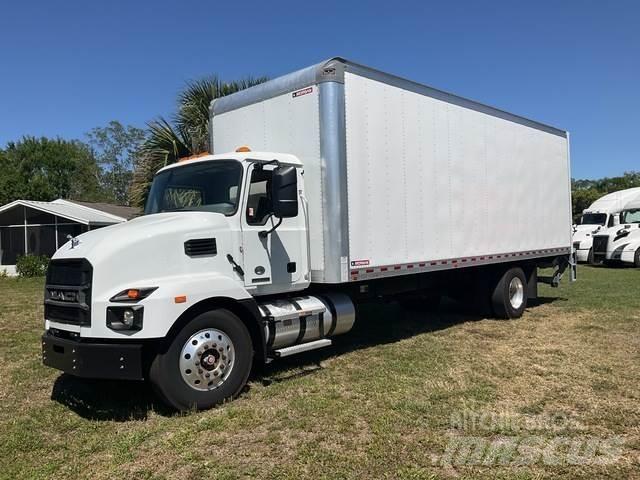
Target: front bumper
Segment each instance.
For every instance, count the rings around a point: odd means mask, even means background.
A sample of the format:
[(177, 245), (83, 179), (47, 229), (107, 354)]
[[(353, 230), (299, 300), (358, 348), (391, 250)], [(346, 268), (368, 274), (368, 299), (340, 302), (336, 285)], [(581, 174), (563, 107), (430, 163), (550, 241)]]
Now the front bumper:
[(57, 337), (46, 332), (42, 337), (42, 356), (44, 365), (60, 370), (66, 373), (80, 377), (103, 379), (144, 380), (143, 358), (143, 345), (126, 343), (91, 343), (70, 339)]

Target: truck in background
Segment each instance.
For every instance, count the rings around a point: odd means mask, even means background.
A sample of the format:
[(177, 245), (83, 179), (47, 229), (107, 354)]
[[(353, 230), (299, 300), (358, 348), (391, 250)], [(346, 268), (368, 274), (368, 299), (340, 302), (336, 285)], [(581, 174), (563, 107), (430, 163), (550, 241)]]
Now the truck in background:
[(616, 226), (620, 224), (620, 213), (628, 202), (640, 194), (640, 187), (637, 187), (618, 191), (607, 194), (592, 203), (588, 208), (584, 210), (579, 223), (573, 226), (573, 244), (576, 254), (576, 258), (578, 262), (594, 264), (593, 251), (593, 235), (605, 230)]
[(595, 262), (607, 264), (613, 264), (617, 263), (640, 268), (640, 193), (638, 193), (634, 199), (626, 203), (620, 213), (620, 224), (616, 226), (600, 231), (593, 236), (593, 256)]
[[(210, 123), (213, 154), (167, 166), (155, 174), (144, 216), (120, 225), (89, 232), (71, 240), (54, 255), (46, 277), (43, 345), (43, 363), (74, 375), (98, 378), (149, 379), (161, 398), (176, 409), (205, 409), (240, 394), (253, 365), (331, 345), (333, 337), (351, 331), (359, 303), (402, 296), (464, 295), (470, 292), (498, 318), (520, 318), (541, 281), (557, 286), (564, 271), (572, 265), (569, 141), (565, 131), (339, 58), (335, 58), (212, 102)], [(538, 277), (538, 267), (553, 268), (552, 276)]]

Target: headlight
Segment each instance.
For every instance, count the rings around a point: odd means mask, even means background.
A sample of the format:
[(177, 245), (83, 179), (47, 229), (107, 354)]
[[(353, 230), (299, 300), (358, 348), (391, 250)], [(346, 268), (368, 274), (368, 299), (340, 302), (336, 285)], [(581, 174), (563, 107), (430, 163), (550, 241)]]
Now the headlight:
[(107, 327), (113, 330), (122, 331), (138, 331), (142, 329), (143, 323), (143, 317), (144, 307), (140, 305), (136, 305), (131, 307), (107, 307)]

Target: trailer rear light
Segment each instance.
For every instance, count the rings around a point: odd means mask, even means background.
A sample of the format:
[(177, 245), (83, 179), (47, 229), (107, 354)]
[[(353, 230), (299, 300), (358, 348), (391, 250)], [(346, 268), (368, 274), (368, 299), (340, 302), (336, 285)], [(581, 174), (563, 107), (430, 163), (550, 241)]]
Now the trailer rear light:
[(159, 287), (147, 287), (145, 288), (137, 288), (127, 289), (122, 291), (110, 298), (110, 302), (131, 302), (133, 303), (146, 298)]
[(251, 152), (251, 149), (247, 146), (239, 146), (234, 152), (241, 153)]

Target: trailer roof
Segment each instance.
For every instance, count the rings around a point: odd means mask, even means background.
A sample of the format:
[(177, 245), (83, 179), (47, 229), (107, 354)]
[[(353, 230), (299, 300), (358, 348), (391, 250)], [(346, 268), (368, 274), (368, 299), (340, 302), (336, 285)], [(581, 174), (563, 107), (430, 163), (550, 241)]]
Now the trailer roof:
[(567, 131), (548, 125), (478, 102), (458, 96), (448, 92), (431, 87), (338, 57), (334, 57), (327, 60), (303, 69), (284, 75), (247, 89), (212, 101), (210, 108), (211, 115), (221, 114), (230, 111), (290, 92), (323, 82), (332, 81), (344, 83), (344, 71), (362, 76), (410, 91), (497, 117), (566, 138)]

